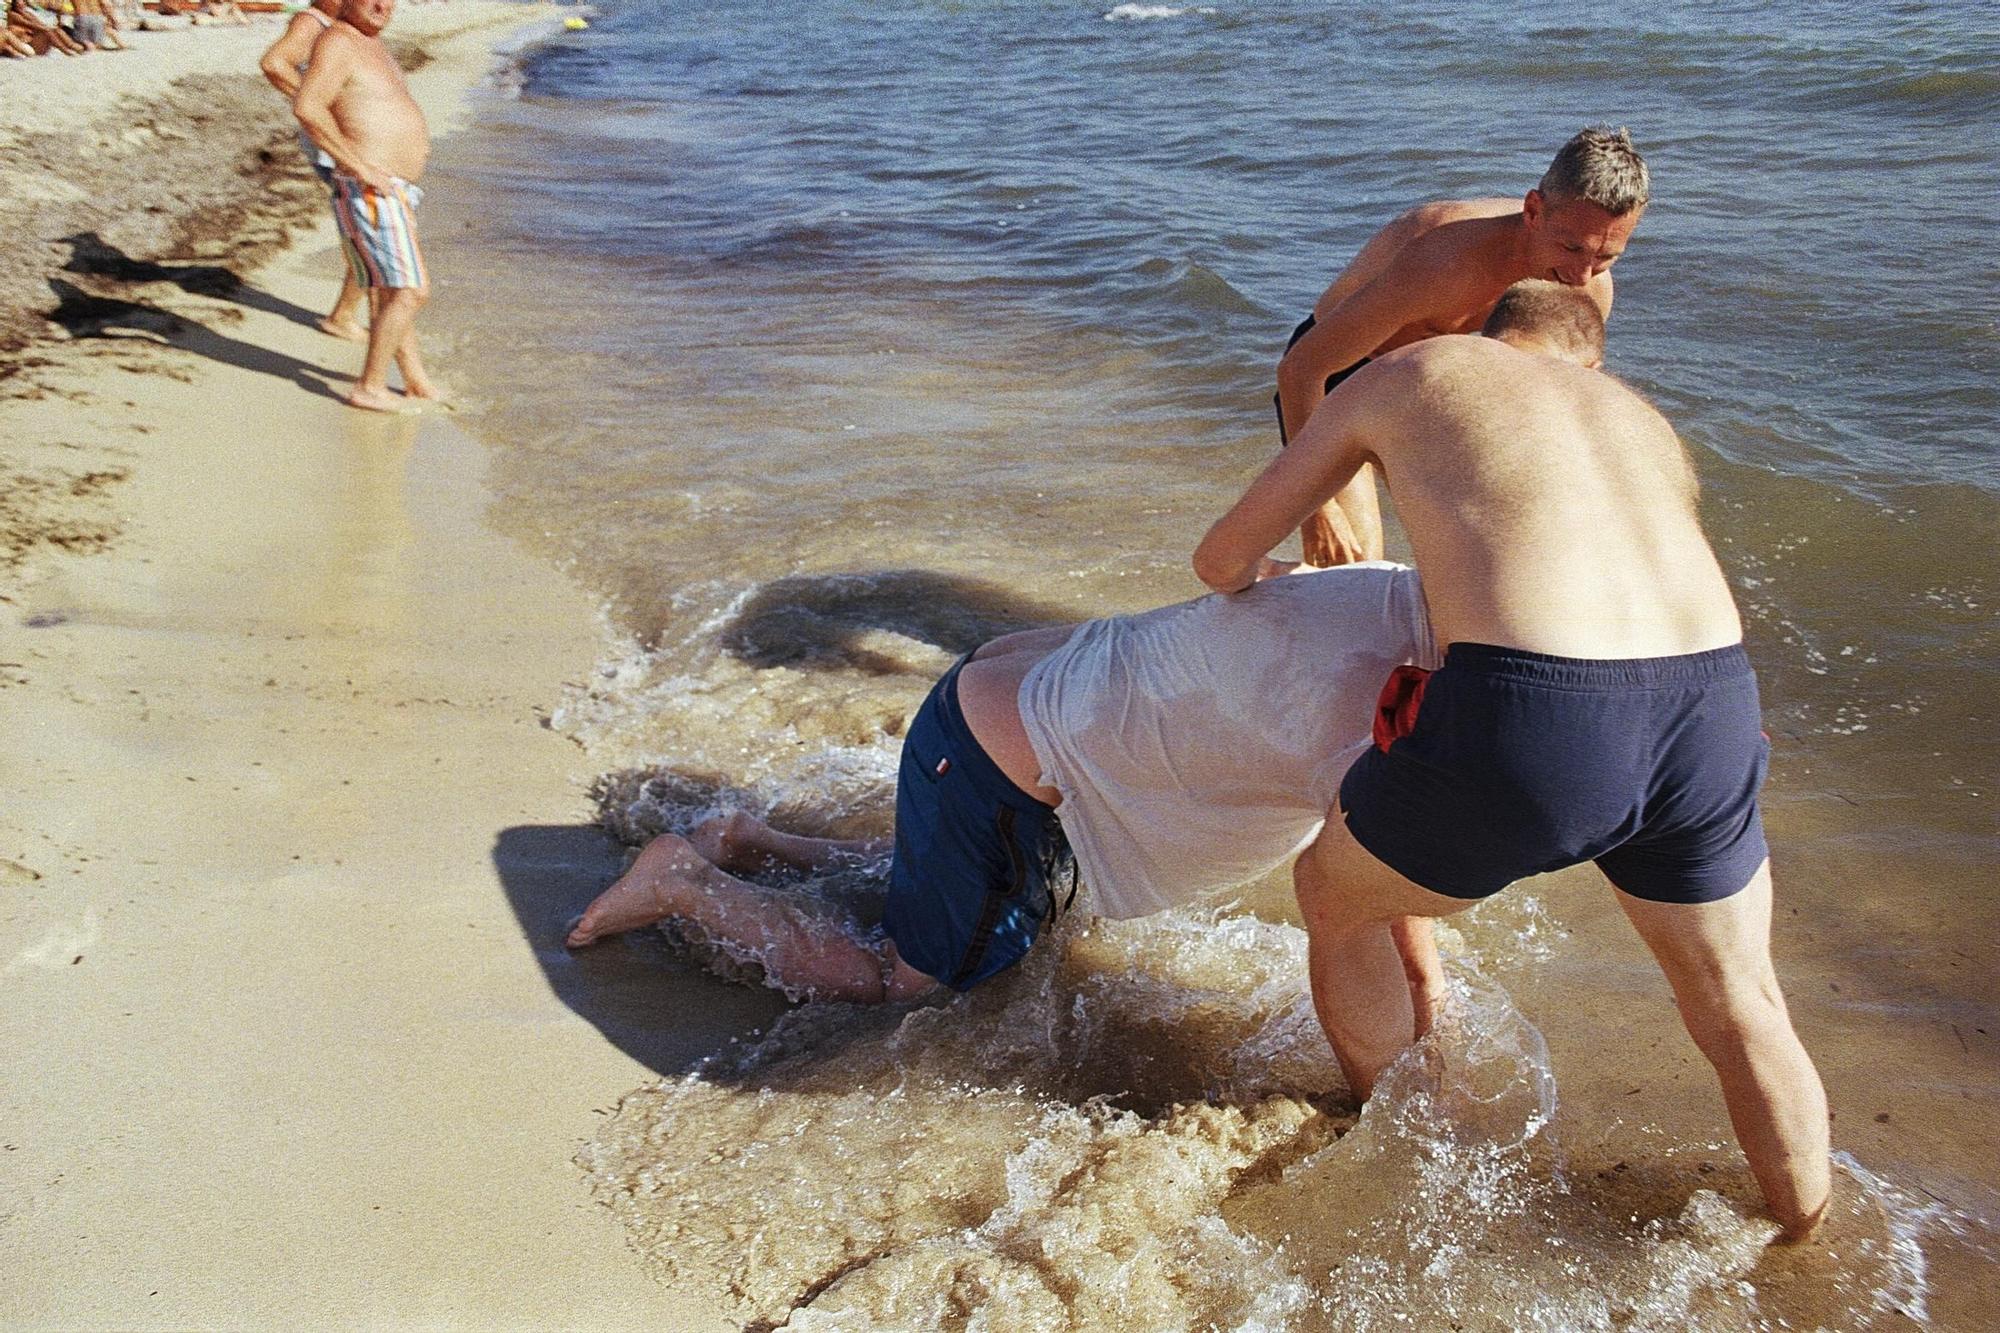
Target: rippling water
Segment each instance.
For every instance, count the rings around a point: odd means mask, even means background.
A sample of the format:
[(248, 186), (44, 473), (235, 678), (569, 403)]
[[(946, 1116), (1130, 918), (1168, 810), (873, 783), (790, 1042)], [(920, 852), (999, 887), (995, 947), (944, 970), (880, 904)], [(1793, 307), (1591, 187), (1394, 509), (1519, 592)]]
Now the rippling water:
[[(1430, 1055), (1493, 1093), (1494, 1120), (1411, 1095), (1349, 1126), (1321, 1038), (1298, 1020), (1303, 981), (1282, 884), (1248, 893), (1257, 920), (1188, 914), (1067, 940), (1003, 989), (903, 1021), (806, 1007), (739, 1062), (630, 1102), (592, 1167), (646, 1245), (737, 1281), (743, 1316), (809, 1327), (941, 1327), (949, 1293), (1025, 1313), (1010, 1327), (1378, 1327), (1402, 1313), (1464, 1327), (1982, 1327), (2000, 1112), (1992, 951), (2000, 569), (2000, 288), (1989, 209), (2000, 192), (2000, 25), (1991, 6), (1657, 5), (1620, 23), (1547, 2), (1382, 7), (1011, 3), (607, 5), (590, 30), (534, 46), (430, 179), (438, 329), (495, 445), (500, 517), (607, 599), (604, 666), (557, 714), (604, 768), (607, 818), (633, 836), (732, 803), (817, 831), (885, 825), (901, 720), (951, 655), (999, 631), (1192, 597), (1191, 545), (1276, 446), (1268, 395), (1282, 337), (1375, 226), (1418, 199), (1525, 191), (1558, 143), (1586, 123), (1630, 124), (1654, 171), (1655, 200), (1619, 273), (1611, 365), (1672, 417), (1697, 456), (1709, 528), (1743, 604), (1777, 747), (1767, 803), (1780, 888), (1780, 969), (1836, 1105), (1844, 1214), (1808, 1256), (1772, 1252), (1718, 1103), (1648, 964), (1588, 870), (1524, 886), (1464, 927), (1454, 965), (1467, 987), (1469, 1026)], [(808, 1144), (848, 1169), (805, 1200), (783, 1193)], [(884, 1183), (916, 1171), (952, 1179), (947, 1207)], [(1138, 1303), (1121, 1315), (1089, 1292), (1120, 1279)], [(758, 1199), (811, 1210), (812, 1243)], [(1078, 1081), (1111, 1032), (1122, 1064)]]

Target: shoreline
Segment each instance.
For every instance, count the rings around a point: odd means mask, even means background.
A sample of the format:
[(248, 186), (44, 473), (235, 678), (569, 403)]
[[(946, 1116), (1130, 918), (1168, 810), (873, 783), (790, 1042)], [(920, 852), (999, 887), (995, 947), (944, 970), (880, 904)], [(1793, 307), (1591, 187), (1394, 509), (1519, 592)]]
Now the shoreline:
[[(156, 247), (112, 241), (124, 266), (89, 274), (99, 320), (0, 354), (0, 731), (12, 797), (0, 819), (0, 965), (10, 992), (0, 1066), (0, 1260), (10, 1275), (1, 1327), (258, 1327), (281, 1323), (723, 1328), (715, 1304), (659, 1285), (572, 1160), (611, 1105), (655, 1074), (686, 1066), (776, 1010), (751, 991), (678, 1013), (674, 979), (563, 953), (560, 924), (619, 868), (619, 848), (594, 829), (579, 751), (543, 724), (565, 683), (591, 670), (602, 633), (594, 600), (485, 523), (487, 449), (445, 413), (387, 419), (346, 409), (336, 397), (362, 351), (312, 328), (339, 275), (328, 224), (298, 233), (284, 191), (260, 214), (252, 176), (249, 218), (269, 262), (252, 267), (218, 235), (192, 244), (171, 215)], [(441, 132), (460, 122), (500, 43), (556, 16), (547, 6), (457, 3), (416, 10), (401, 36), (431, 54), (411, 86)]]

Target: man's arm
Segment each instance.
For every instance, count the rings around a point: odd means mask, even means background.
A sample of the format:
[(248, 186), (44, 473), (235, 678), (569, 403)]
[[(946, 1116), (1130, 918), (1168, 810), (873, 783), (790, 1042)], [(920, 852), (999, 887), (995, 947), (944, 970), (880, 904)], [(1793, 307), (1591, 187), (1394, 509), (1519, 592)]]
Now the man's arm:
[(362, 37), (342, 25), (335, 25), (318, 38), (312, 50), (312, 59), (293, 101), (294, 114), (312, 141), (332, 158), (339, 171), (376, 189), (389, 189), (392, 183), (390, 175), (362, 159), (355, 145), (342, 133), (331, 106), (354, 74), (360, 58)]
[(1346, 390), (1312, 417), (1305, 430), (1267, 466), (1233, 507), (1209, 529), (1193, 555), (1194, 570), (1206, 585), (1222, 593), (1239, 591), (1255, 582), (1270, 550), (1353, 478), (1370, 459), (1355, 429), (1365, 402), (1372, 396), (1367, 384), (1380, 374), (1372, 365), (1351, 381), (1355, 391)]
[(302, 11), (291, 19), (284, 33), (269, 47), (260, 61), (260, 70), (271, 84), (289, 100), (297, 95), (302, 80), (297, 68), (309, 60), (317, 37), (325, 30), (325, 26), (310, 14)]
[(1793, 1029), (1772, 965), (1769, 945), (1772, 885), (1767, 861), (1744, 891), (1717, 903), (1665, 904), (1618, 894), (1620, 904), (1666, 974), (1688, 1032), (1715, 1070), (1738, 1141), (1786, 1240), (1805, 1240), (1821, 1219), (1831, 1195), (1828, 1105), (1818, 1074)]

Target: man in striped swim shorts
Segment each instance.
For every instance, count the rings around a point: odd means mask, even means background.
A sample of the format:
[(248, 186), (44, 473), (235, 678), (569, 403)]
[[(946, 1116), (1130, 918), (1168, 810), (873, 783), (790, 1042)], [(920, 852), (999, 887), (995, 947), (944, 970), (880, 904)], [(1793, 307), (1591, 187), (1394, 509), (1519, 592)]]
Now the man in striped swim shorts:
[[(309, 138), (333, 160), (334, 212), (354, 281), (368, 291), (372, 316), (364, 369), (345, 400), (351, 407), (390, 412), (408, 410), (416, 399), (440, 400), (443, 396), (424, 370), (414, 332), (415, 319), (430, 294), (414, 216), (423, 194), (416, 184), (427, 162), (430, 145), (427, 123), (379, 35), (393, 12), (394, 0), (346, 0), (339, 18), (317, 40), (294, 103), (295, 114)], [(391, 392), (387, 378), (392, 360), (403, 375), (403, 394)]]

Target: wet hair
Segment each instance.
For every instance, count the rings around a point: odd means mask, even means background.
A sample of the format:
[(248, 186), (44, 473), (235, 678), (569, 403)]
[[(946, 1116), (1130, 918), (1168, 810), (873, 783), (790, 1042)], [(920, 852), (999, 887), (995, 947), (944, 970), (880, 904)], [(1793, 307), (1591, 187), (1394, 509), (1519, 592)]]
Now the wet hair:
[(1605, 321), (1595, 301), (1582, 289), (1542, 279), (1526, 279), (1507, 288), (1482, 327), (1483, 335), (1495, 338), (1514, 332), (1534, 339), (1552, 351), (1571, 356), (1582, 364), (1594, 364), (1602, 360), (1605, 344)]
[(1551, 203), (1580, 199), (1596, 204), (1615, 216), (1623, 216), (1649, 202), (1649, 171), (1625, 128), (1590, 127), (1578, 133), (1560, 148), (1536, 188)]

